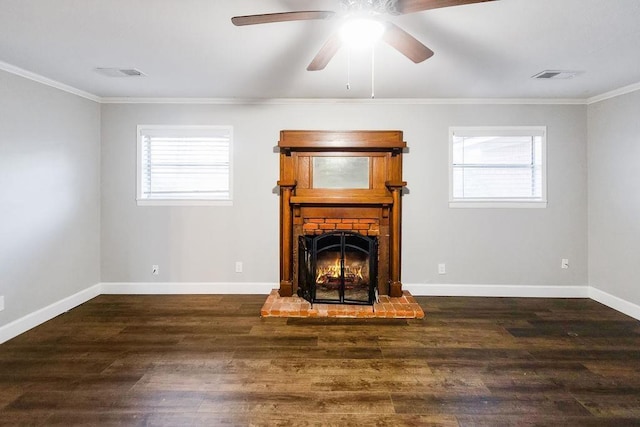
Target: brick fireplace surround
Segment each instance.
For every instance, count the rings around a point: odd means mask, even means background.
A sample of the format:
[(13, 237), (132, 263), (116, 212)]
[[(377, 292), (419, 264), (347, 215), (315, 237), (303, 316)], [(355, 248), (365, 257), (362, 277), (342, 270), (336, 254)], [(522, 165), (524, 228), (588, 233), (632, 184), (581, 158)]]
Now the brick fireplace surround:
[(379, 236), (380, 232), (380, 225), (379, 220), (370, 218), (304, 218), (302, 230), (305, 235), (319, 235), (331, 231), (355, 231), (361, 234), (371, 236)]
[[(262, 316), (357, 317), (380, 317), (421, 318), (425, 315), (408, 292), (402, 290), (401, 275), (401, 210), (402, 192), (406, 184), (402, 179), (402, 155), (406, 146), (401, 131), (296, 131), (286, 130), (281, 132), (278, 146), (280, 151), (280, 177), (278, 184), (280, 191), (280, 289), (271, 294), (261, 312)], [(373, 236), (378, 240), (377, 285), (380, 301), (372, 306), (359, 307), (336, 304), (310, 304), (298, 296), (298, 240), (300, 236), (315, 236), (334, 231), (354, 232), (367, 236)], [(334, 184), (327, 185), (320, 182), (320, 161), (329, 163), (335, 160), (350, 159), (362, 165), (359, 183), (352, 188), (348, 185)]]

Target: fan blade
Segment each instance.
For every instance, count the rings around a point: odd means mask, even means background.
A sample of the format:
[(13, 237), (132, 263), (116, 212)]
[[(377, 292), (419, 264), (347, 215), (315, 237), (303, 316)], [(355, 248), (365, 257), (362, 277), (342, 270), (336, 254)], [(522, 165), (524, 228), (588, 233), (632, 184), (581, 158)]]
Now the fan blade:
[(406, 14), (418, 12), (433, 9), (447, 7), (470, 4), (491, 1), (496, 1), (494, 0), (398, 0), (395, 8), (399, 14)]
[(253, 25), (258, 24), (281, 22), (291, 21), (327, 19), (334, 16), (335, 12), (331, 11), (299, 11), (295, 12), (288, 12), (264, 14), (241, 16), (236, 16), (231, 18), (232, 23), (237, 26)]
[(419, 63), (429, 58), (434, 55), (434, 52), (412, 36), (394, 24), (387, 22), (385, 32), (382, 38), (388, 44), (397, 50), (415, 63)]
[(327, 41), (313, 59), (307, 68), (308, 71), (316, 71), (323, 70), (335, 55), (342, 45), (341, 39), (338, 33), (334, 33)]

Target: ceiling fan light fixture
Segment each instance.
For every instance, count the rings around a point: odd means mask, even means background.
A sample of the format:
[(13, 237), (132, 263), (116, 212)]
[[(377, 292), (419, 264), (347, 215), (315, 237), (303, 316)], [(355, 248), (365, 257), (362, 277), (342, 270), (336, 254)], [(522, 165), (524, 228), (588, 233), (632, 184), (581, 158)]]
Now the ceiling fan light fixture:
[(385, 25), (381, 22), (377, 20), (369, 18), (354, 18), (346, 21), (340, 29), (340, 36), (344, 44), (350, 47), (355, 48), (369, 47), (374, 45), (381, 38), (385, 31)]

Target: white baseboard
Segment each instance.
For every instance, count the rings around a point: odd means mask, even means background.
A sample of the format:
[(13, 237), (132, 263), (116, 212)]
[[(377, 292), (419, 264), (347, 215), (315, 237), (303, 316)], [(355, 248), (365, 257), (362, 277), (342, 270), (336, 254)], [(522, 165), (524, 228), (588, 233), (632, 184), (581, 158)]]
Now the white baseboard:
[(546, 286), (524, 285), (498, 285), (476, 284), (411, 284), (403, 283), (403, 289), (408, 290), (413, 296), (455, 296), (478, 297), (527, 297), (550, 298), (589, 298), (589, 286)]
[(600, 290), (594, 287), (589, 287), (589, 297), (594, 300), (609, 307), (634, 318), (640, 321), (640, 306), (627, 301)]
[(5, 342), (57, 316), (78, 306), (93, 298), (102, 294), (231, 294), (261, 294), (268, 295), (273, 288), (278, 288), (278, 283), (226, 283), (222, 282), (216, 283), (100, 283), (54, 303), (0, 327), (0, 344)]
[(0, 344), (9, 340), (49, 320), (63, 313), (72, 309), (101, 294), (101, 285), (97, 284), (36, 311), (0, 327)]
[[(272, 289), (278, 289), (278, 283), (262, 282), (235, 283), (231, 282), (205, 283), (112, 283), (107, 282), (95, 285), (0, 327), (0, 344), (9, 340), (101, 294), (252, 294), (268, 295)], [(445, 284), (406, 284), (402, 287), (416, 296), (455, 296), (478, 297), (527, 297), (550, 298), (590, 298), (636, 319), (640, 320), (640, 306), (629, 302), (593, 287), (585, 286), (544, 286)]]
[(280, 287), (277, 283), (244, 282), (240, 283), (234, 282), (180, 282), (182, 283), (172, 282), (158, 283), (154, 282), (136, 283), (118, 282), (103, 282), (101, 294), (261, 294), (268, 295), (272, 289)]

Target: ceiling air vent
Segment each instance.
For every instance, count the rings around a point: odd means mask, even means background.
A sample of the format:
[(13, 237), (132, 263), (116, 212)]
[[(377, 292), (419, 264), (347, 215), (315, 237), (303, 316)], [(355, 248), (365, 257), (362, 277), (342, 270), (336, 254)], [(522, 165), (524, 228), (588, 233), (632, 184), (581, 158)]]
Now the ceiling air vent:
[(138, 77), (145, 76), (145, 74), (139, 70), (134, 68), (96, 68), (96, 71), (101, 74), (110, 77)]
[(545, 70), (531, 77), (537, 79), (570, 79), (578, 75), (580, 73), (576, 71), (549, 70)]

